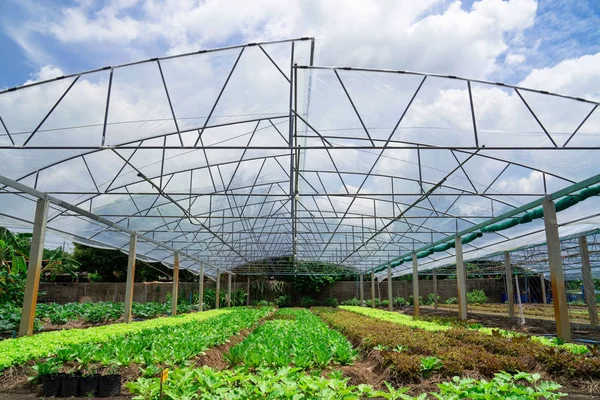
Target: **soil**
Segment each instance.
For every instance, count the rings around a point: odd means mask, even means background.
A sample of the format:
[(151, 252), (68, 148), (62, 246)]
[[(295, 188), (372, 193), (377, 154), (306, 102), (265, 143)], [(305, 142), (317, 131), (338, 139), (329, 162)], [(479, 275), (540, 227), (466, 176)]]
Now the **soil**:
[(219, 346), (214, 347), (207, 350), (201, 355), (194, 360), (197, 367), (207, 366), (217, 370), (222, 370), (227, 368), (230, 364), (223, 358), (223, 354), (228, 352), (230, 348), (244, 340), (253, 330), (246, 329), (235, 335), (229, 338), (227, 342)]

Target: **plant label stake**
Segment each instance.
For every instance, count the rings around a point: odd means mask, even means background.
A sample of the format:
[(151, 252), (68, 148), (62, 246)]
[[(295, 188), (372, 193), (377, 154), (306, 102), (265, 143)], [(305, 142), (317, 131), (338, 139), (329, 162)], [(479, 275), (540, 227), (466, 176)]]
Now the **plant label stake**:
[(168, 376), (168, 369), (164, 369), (160, 374), (160, 393), (159, 398), (162, 400), (163, 394), (163, 383), (167, 380)]

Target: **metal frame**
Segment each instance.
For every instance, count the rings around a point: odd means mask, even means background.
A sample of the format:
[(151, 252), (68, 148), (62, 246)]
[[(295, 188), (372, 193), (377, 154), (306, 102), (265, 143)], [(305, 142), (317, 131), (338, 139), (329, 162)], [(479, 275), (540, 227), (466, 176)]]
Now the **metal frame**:
[[(445, 75), (396, 70), (314, 66), (314, 38), (303, 38), (226, 47), (102, 68), (0, 91), (0, 97), (65, 79), (70, 83), (31, 133), (10, 131), (1, 115), (0, 122), (12, 145), (0, 146), (0, 151), (18, 152), (40, 150), (48, 152), (78, 150), (42, 167), (17, 176), (0, 177), (0, 196), (50, 199), (49, 231), (71, 236), (85, 243), (115, 247), (127, 253), (127, 243), (116, 245), (106, 242), (106, 235), (116, 231), (137, 236), (141, 242), (152, 246), (138, 246), (138, 256), (173, 266), (172, 253), (182, 254), (182, 268), (198, 273), (206, 267), (207, 277), (227, 272), (250, 275), (265, 273), (256, 265), (266, 260), (271, 270), (283, 275), (328, 273), (325, 265), (339, 266), (339, 273), (356, 272), (363, 274), (387, 266), (389, 262), (436, 246), (541, 205), (546, 192), (514, 193), (494, 191), (494, 184), (512, 169), (536, 173), (556, 181), (563, 188), (551, 195), (552, 200), (600, 182), (600, 174), (579, 183), (565, 175), (495, 155), (495, 151), (531, 152), (540, 151), (571, 152), (600, 150), (596, 147), (567, 146), (599, 106), (599, 102), (506, 84)], [(114, 71), (146, 63), (157, 67), (170, 118), (146, 121), (151, 123), (174, 122), (175, 130), (107, 146), (107, 127), (125, 122), (111, 122), (109, 109), (118, 74), (113, 76)], [(451, 82), (464, 82), (467, 92), (472, 143), (460, 146), (448, 146), (395, 138), (422, 93), (424, 85), (435, 79)], [(98, 146), (62, 146), (30, 144), (33, 138), (45, 133), (44, 124), (77, 84), (102, 70), (109, 75)], [(184, 128), (173, 100), (173, 83), (165, 77), (164, 64), (168, 59), (192, 57), (230, 51), (236, 55), (203, 123)], [(513, 145), (484, 147), (471, 84), (508, 89), (516, 94), (552, 145), (536, 147)], [(286, 78), (287, 109), (267, 115), (248, 114), (224, 123), (214, 119), (215, 112), (251, 47), (257, 48), (271, 67), (273, 76)], [(376, 138), (345, 79), (351, 73), (415, 76), (419, 81), (388, 135)], [(315, 73), (329, 74), (349, 104), (348, 112), (360, 122), (355, 134), (345, 137), (336, 128), (321, 128), (310, 113), (311, 96)], [(523, 93), (532, 93), (589, 105), (591, 109), (562, 145), (554, 139)], [(70, 162), (82, 162), (90, 181), (90, 190), (39, 189), (46, 174)], [(401, 162), (390, 154), (397, 149), (415, 154), (419, 176), (398, 176), (376, 170), (384, 161)], [(483, 186), (470, 175), (468, 168), (476, 160), (490, 160), (501, 164), (502, 170)], [(110, 153), (121, 168), (107, 183), (99, 180), (89, 158)], [(104, 228), (86, 237), (58, 229), (62, 220), (94, 221)], [(449, 156), (455, 161), (436, 179), (426, 178), (424, 155)], [(457, 211), (455, 205), (466, 199), (486, 199), (492, 208), (484, 213)], [(182, 156), (200, 155), (198, 163), (165, 171), (174, 149)], [(361, 170), (343, 165), (338, 160), (350, 151), (369, 157), (368, 165)], [(289, 45), (289, 65), (279, 65), (269, 53), (269, 45)], [(241, 135), (206, 144), (208, 136), (216, 129), (244, 129)], [(151, 151), (160, 151), (159, 167), (150, 175), (139, 158)], [(298, 45), (310, 41), (309, 65), (297, 65)], [(321, 151), (331, 167), (314, 168), (306, 159)], [(219, 152), (241, 151), (241, 157), (213, 162), (210, 157)], [(414, 263), (416, 272), (428, 269), (441, 258), (429, 257)], [(104, 211), (98, 204), (127, 201), (129, 209)], [(281, 143), (254, 144), (268, 130), (281, 139)], [(375, 192), (367, 186), (372, 178), (390, 183), (387, 188)], [(242, 184), (238, 182), (252, 163), (260, 165), (255, 175)], [(499, 232), (490, 234), (496, 244), (514, 239), (514, 235)], [(465, 246), (465, 258), (470, 251), (486, 249), (477, 242)], [(170, 186), (175, 181), (187, 181), (185, 193)], [(414, 272), (407, 265), (393, 269), (394, 275)], [(291, 257), (291, 267), (276, 263), (280, 257)], [(455, 263), (453, 251), (444, 255), (450, 265)], [(525, 206), (513, 197), (534, 198)], [(459, 175), (465, 178), (464, 186), (451, 181)], [(201, 189), (194, 183), (200, 177), (208, 184)], [(18, 221), (3, 211), (0, 205), (0, 216)], [(454, 221), (464, 229), (447, 229)], [(297, 75), (308, 74), (308, 85)], [(495, 215), (494, 206), (508, 211)], [(185, 144), (191, 134), (195, 144)], [(403, 189), (400, 184), (409, 185), (415, 190)], [(372, 260), (387, 260), (374, 265)], [(21, 145), (21, 136), (28, 135)]]

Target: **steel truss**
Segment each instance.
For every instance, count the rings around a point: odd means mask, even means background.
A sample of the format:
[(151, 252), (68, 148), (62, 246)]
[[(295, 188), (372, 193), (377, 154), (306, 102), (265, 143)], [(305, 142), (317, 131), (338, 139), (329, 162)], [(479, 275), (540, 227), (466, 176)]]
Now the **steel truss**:
[[(207, 274), (215, 276), (218, 270), (247, 274), (326, 274), (325, 263), (340, 266), (340, 271), (365, 273), (396, 258), (448, 241), (506, 215), (519, 215), (530, 208), (523, 206), (588, 178), (592, 173), (574, 173), (563, 165), (582, 155), (595, 161), (600, 145), (597, 131), (587, 129), (598, 117), (598, 102), (500, 83), (444, 75), (394, 70), (314, 66), (315, 41), (312, 37), (214, 49), (103, 68), (0, 91), (0, 152), (9, 164), (40, 155), (44, 162), (8, 170), (0, 179), (0, 223), (30, 230), (34, 214), (27, 213), (36, 198), (50, 198), (48, 230), (84, 244), (128, 251), (130, 233), (139, 234), (138, 257), (172, 266), (173, 251), (181, 253), (181, 267), (197, 273), (204, 262)], [(490, 233), (485, 239), (465, 245), (465, 259), (495, 255), (498, 247), (519, 248), (519, 238), (534, 237), (543, 230), (537, 224), (534, 230)], [(531, 118), (528, 125), (490, 118), (485, 103), (497, 99), (516, 101), (522, 113), (513, 118)], [(90, 87), (106, 89), (100, 110), (71, 120), (67, 117), (77, 112), (77, 93)], [(572, 128), (555, 128), (543, 106), (556, 101), (574, 108)], [(18, 114), (20, 102), (29, 95), (53, 97), (37, 107), (36, 117)], [(453, 250), (418, 261), (420, 270), (453, 264)], [(597, 215), (594, 207), (571, 216), (563, 224), (583, 223)], [(526, 190), (510, 182), (537, 176), (543, 185)], [(123, 77), (141, 68), (140, 85), (133, 86)], [(461, 120), (451, 118), (460, 111), (442, 115), (446, 106), (463, 110)], [(537, 155), (559, 159), (557, 165), (535, 159)], [(406, 263), (393, 274), (410, 273), (412, 267)], [(200, 81), (185, 74), (201, 69)], [(291, 257), (292, 263), (276, 263), (279, 257)], [(206, 115), (186, 115), (199, 107)], [(439, 102), (439, 108), (429, 109), (428, 104)], [(378, 126), (378, 117), (390, 126)], [(386, 101), (400, 101), (391, 108)], [(580, 232), (591, 230), (587, 223)]]

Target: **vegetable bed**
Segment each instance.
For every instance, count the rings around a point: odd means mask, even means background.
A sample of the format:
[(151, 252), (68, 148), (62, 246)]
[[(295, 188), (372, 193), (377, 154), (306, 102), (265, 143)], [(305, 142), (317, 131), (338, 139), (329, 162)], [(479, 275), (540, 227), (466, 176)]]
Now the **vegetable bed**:
[(487, 335), (473, 330), (461, 328), (427, 329), (422, 327), (432, 328), (432, 323), (427, 323), (418, 328), (366, 316), (345, 310), (320, 308), (313, 311), (331, 326), (345, 334), (352, 341), (367, 351), (375, 350), (381, 359), (382, 366), (389, 369), (395, 383), (420, 382), (423, 378), (435, 375), (442, 377), (467, 374), (471, 375), (476, 374), (489, 377), (500, 371), (515, 373), (519, 371), (543, 371), (550, 376), (571, 379), (577, 378), (600, 379), (600, 356), (591, 354), (585, 355), (571, 353), (563, 349), (548, 346), (529, 340), (527, 336), (509, 338), (499, 335)]
[[(442, 324), (434, 322), (415, 319), (411, 316), (392, 312), (361, 307), (342, 306), (341, 309), (353, 312), (385, 321), (396, 323), (410, 327), (422, 329), (428, 331), (445, 331), (454, 327), (450, 324)], [(479, 326), (473, 326), (468, 328), (483, 334), (490, 335), (503, 336), (508, 338), (517, 337), (527, 338), (534, 342), (553, 347), (564, 349), (575, 354), (585, 354), (590, 352), (587, 346), (573, 343), (561, 343), (559, 340), (536, 336), (532, 336), (526, 337), (523, 335), (510, 331)]]
[(171, 318), (160, 318), (127, 324), (123, 323), (84, 329), (75, 329), (40, 333), (36, 335), (4, 340), (0, 342), (0, 370), (15, 365), (23, 364), (32, 359), (49, 356), (55, 354), (57, 350), (70, 345), (105, 342), (113, 338), (140, 332), (144, 330), (181, 325), (193, 322), (199, 322), (223, 314), (231, 313), (230, 310), (220, 309), (199, 313), (188, 314)]

